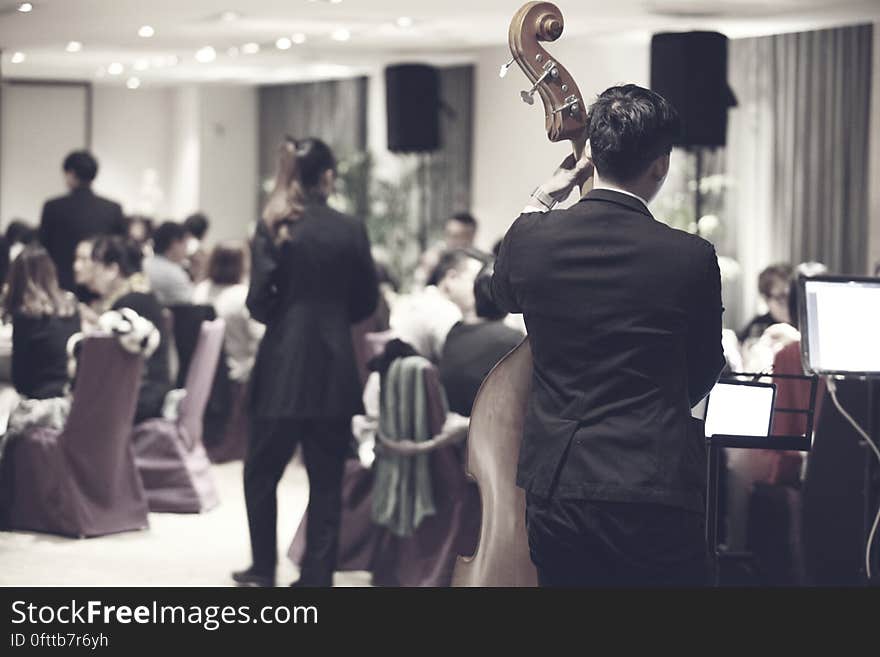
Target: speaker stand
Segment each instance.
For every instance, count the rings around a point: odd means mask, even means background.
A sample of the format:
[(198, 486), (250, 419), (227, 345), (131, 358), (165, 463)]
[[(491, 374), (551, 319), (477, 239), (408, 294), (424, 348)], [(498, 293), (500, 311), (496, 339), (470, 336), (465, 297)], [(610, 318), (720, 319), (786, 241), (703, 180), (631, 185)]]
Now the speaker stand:
[(416, 171), (417, 183), (419, 191), (419, 216), (417, 236), (420, 252), (424, 253), (428, 249), (429, 216), (428, 173), (428, 158), (431, 156), (425, 152), (419, 152), (415, 154), (416, 160)]
[(694, 221), (696, 229), (696, 234), (700, 236), (700, 230), (699, 221), (702, 216), (702, 201), (701, 182), (703, 170), (703, 147), (694, 145), (693, 150), (695, 157), (695, 178), (696, 182), (695, 191), (695, 217)]

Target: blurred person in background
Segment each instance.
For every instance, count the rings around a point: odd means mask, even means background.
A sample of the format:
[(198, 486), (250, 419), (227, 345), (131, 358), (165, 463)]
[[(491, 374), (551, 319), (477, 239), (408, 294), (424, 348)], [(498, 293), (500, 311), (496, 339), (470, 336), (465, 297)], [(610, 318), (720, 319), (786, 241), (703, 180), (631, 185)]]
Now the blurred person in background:
[(143, 269), (149, 281), (150, 287), (159, 302), (165, 306), (191, 304), (193, 296), (193, 283), (184, 268), (187, 252), (186, 233), (182, 225), (172, 221), (166, 221), (157, 228), (153, 236), (154, 256), (144, 261)]
[(186, 234), (186, 259), (185, 266), (192, 280), (197, 283), (205, 279), (208, 274), (208, 255), (204, 245), (204, 239), (210, 226), (210, 221), (204, 213), (198, 212), (187, 217), (182, 224)]
[(44, 204), (39, 231), (39, 239), (51, 256), (58, 271), (59, 283), (63, 289), (73, 291), (75, 286), (73, 267), (76, 247), (83, 239), (105, 235), (126, 235), (126, 223), (119, 203), (97, 196), (92, 190), (92, 184), (98, 172), (98, 162), (90, 152), (80, 149), (69, 154), (63, 162), (64, 179), (69, 191), (67, 195), (49, 200)]
[(231, 380), (244, 383), (249, 380), (260, 341), (265, 331), (264, 325), (252, 319), (246, 305), (248, 289), (247, 274), (247, 252), (244, 245), (238, 242), (223, 242), (214, 247), (208, 262), (208, 278), (195, 286), (192, 302), (198, 305), (213, 305), (218, 318), (222, 318), (226, 323), (224, 339), (224, 353)]

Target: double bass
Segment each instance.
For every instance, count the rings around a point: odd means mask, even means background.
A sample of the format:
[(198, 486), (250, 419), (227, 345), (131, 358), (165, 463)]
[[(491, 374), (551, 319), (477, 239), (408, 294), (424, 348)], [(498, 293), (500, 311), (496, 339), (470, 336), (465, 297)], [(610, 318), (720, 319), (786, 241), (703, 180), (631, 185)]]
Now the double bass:
[[(479, 486), (482, 509), (482, 523), (476, 551), (472, 556), (458, 558), (453, 575), (452, 586), (537, 586), (537, 572), (530, 558), (525, 522), (525, 492), (515, 485), (518, 458), (532, 377), (532, 359), (528, 337), (497, 364), (483, 382), (473, 406), (467, 444), (467, 473)], [(512, 57), (507, 67), (516, 62), (533, 85), (530, 90), (521, 92), (522, 101), (532, 105), (537, 92), (544, 106), (547, 135), (551, 142), (570, 140), (576, 161), (586, 146), (587, 111), (583, 98), (572, 76), (540, 43), (556, 41), (562, 34), (564, 23), (560, 9), (550, 2), (528, 2), (514, 16), (509, 27), (509, 45)]]

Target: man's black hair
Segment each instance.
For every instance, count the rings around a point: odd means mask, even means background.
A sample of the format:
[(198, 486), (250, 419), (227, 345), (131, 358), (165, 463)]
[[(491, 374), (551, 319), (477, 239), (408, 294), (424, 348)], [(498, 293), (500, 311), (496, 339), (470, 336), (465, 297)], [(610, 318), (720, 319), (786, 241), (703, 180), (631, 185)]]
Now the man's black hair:
[(182, 225), (172, 221), (163, 222), (153, 233), (153, 242), (155, 254), (165, 254), (175, 242), (185, 240), (186, 238), (186, 232)]
[(427, 281), (427, 285), (436, 285), (445, 278), (449, 271), (460, 269), (467, 260), (471, 258), (485, 264), (491, 259), (487, 254), (472, 248), (456, 248), (444, 252), (441, 256), (438, 263), (432, 271)]
[(670, 153), (672, 146), (680, 132), (680, 119), (674, 107), (659, 94), (633, 84), (610, 87), (600, 95), (590, 108), (588, 116), (588, 134), (593, 162), (600, 176), (615, 182), (630, 182), (644, 173), (656, 158)]
[(117, 264), (122, 276), (127, 278), (138, 272), (142, 271), (142, 253), (139, 247), (133, 241), (123, 237), (115, 236), (100, 236), (95, 240), (92, 251), (92, 260), (106, 265)]
[(210, 221), (204, 213), (194, 213), (186, 218), (183, 223), (183, 227), (186, 232), (199, 240), (203, 239), (209, 227)]
[(98, 170), (98, 162), (91, 153), (85, 150), (78, 150), (68, 154), (63, 163), (63, 170), (66, 172), (72, 172), (80, 183), (85, 184), (90, 184), (96, 177)]
[(474, 286), (475, 312), (478, 317), (491, 321), (503, 320), (508, 313), (497, 306), (492, 296), (491, 289), (491, 281), (494, 271), (494, 260), (484, 266), (475, 279)]
[(453, 215), (449, 220), (453, 220), (468, 226), (476, 230), (478, 223), (476, 219), (468, 212), (460, 212)]

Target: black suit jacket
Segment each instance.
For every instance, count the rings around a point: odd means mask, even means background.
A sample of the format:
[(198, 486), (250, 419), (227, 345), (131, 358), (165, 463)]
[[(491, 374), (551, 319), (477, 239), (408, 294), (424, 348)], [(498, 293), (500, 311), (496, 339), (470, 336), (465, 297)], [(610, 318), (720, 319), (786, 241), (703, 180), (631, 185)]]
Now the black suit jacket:
[(366, 229), (362, 222), (335, 211), (322, 202), (306, 205), (304, 216), (292, 224), (290, 240), (277, 247), (264, 223), (260, 220), (252, 244), (253, 265), (247, 304), (253, 318), (265, 324), (266, 331), (259, 348), (251, 378), (251, 405), (254, 416), (262, 418), (310, 418), (350, 416), (363, 412), (360, 381), (353, 348), (350, 325), (372, 315), (378, 303), (378, 285)]
[(721, 336), (720, 274), (713, 246), (705, 240), (657, 222), (639, 199), (611, 190), (593, 190), (571, 209), (521, 215), (510, 228), (501, 246), (492, 283), (493, 296), (503, 309), (524, 314), (534, 360), (534, 372), (516, 483), (534, 495), (611, 501), (666, 504), (696, 511), (703, 510), (705, 486), (705, 441), (690, 418), (690, 409), (712, 388), (724, 365)]
[(121, 206), (117, 203), (96, 195), (88, 188), (79, 188), (67, 195), (49, 200), (44, 204), (39, 231), (40, 240), (51, 256), (56, 266), (61, 287), (68, 290), (74, 290), (73, 264), (76, 246), (81, 240), (96, 236), (114, 234), (125, 235), (126, 228)]

